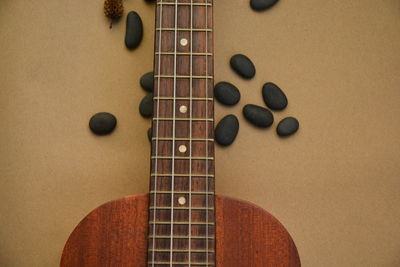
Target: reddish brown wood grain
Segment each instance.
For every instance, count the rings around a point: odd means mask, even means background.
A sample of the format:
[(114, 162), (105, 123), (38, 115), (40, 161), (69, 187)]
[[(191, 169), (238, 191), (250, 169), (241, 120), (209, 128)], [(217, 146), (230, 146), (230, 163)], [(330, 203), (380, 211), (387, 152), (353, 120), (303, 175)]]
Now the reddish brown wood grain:
[(146, 266), (147, 248), (148, 210), (148, 199), (147, 195), (140, 195), (136, 196), (129, 196), (113, 201), (107, 203), (95, 209), (82, 220), (70, 236), (64, 248), (61, 261), (61, 266), (75, 267), (84, 266), (111, 266), (115, 267), (120, 266), (129, 267), (142, 266)]
[(217, 266), (221, 266), (232, 267), (236, 266), (269, 267), (295, 267), (300, 266), (300, 261), (296, 246), (289, 234), (281, 223), (274, 217), (264, 210), (251, 203), (231, 198), (216, 196), (216, 217), (217, 225), (216, 229), (217, 253)]
[[(130, 196), (117, 200), (109, 202), (99, 207), (86, 216), (75, 229), (68, 240), (64, 249), (61, 261), (61, 267), (109, 267), (128, 266), (143, 267), (147, 265), (148, 196), (143, 194), (138, 196)], [(281, 223), (268, 213), (255, 205), (235, 199), (216, 196), (216, 210), (217, 266), (222, 267), (296, 267), (301, 265), (296, 248), (290, 236)]]

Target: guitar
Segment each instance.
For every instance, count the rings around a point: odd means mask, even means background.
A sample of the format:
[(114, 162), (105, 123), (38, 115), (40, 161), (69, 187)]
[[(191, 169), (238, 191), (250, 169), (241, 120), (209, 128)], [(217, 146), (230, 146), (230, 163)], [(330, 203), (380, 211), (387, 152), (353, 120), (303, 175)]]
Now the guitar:
[(129, 196), (109, 202), (95, 209), (82, 220), (71, 234), (64, 248), (61, 260), (61, 267), (98, 266), (125, 267), (158, 266), (220, 266), (230, 267), (301, 266), (296, 247), (289, 234), (278, 220), (262, 209), (247, 202), (214, 194), (214, 142), (213, 138), (214, 122), (213, 81), (213, 39), (212, 0), (158, 0), (156, 10), (154, 73), (154, 115), (152, 123), (152, 134), (150, 192), (145, 195)]

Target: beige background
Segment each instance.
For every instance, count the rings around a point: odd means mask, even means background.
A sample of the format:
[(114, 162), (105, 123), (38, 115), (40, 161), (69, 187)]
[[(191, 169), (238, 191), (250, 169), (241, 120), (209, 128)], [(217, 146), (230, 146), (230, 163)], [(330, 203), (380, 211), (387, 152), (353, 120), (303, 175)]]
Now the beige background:
[[(242, 94), (240, 105), (228, 109), (216, 103), (216, 120), (231, 112), (240, 117), (241, 129), (236, 142), (227, 149), (217, 148), (217, 192), (251, 201), (265, 208), (282, 221), (295, 240), (304, 266), (400, 266), (400, 118), (400, 2), (396, 0), (353, 0), (349, 1), (283, 0), (269, 12), (255, 13), (248, 7), (248, 0), (215, 0), (215, 81), (228, 80), (240, 87)], [(152, 69), (154, 6), (145, 4), (143, 0), (125, 0), (126, 10), (137, 10), (144, 20), (145, 35), (141, 46), (133, 52), (126, 50), (123, 43), (125, 25), (124, 19), (110, 31), (102, 12), (102, 1), (45, 1), (0, 0), (0, 110), (0, 169), (0, 267), (37, 266), (57, 266), (63, 246), (69, 234), (82, 217), (101, 203), (129, 194), (145, 193), (148, 187), (149, 161), (149, 144), (145, 133), (151, 122), (140, 117), (137, 106), (145, 93), (138, 85), (139, 76)], [(256, 130), (242, 119), (241, 108), (246, 103), (262, 104), (261, 85), (269, 80), (279, 84), (287, 93), (290, 103), (285, 111), (275, 114), (276, 122), (288, 115), (299, 117), (302, 129), (293, 137), (283, 140), (275, 136), (275, 125), (268, 130)], [(117, 130), (109, 137), (95, 137), (86, 127), (90, 116), (98, 111), (110, 111), (118, 117)], [(257, 76), (251, 81), (241, 80), (229, 69), (229, 56), (239, 52), (247, 54), (257, 66)]]

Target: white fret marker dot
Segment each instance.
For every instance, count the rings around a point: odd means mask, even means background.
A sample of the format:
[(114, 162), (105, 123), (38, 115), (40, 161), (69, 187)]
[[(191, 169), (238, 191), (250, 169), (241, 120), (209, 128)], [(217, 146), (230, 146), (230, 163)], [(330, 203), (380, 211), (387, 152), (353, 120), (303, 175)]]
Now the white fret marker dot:
[(180, 41), (180, 43), (182, 46), (186, 46), (188, 44), (188, 40), (186, 38), (182, 38)]
[(179, 197), (178, 202), (180, 205), (184, 205), (186, 202), (186, 198), (184, 197)]
[(179, 150), (181, 153), (185, 153), (187, 151), (187, 147), (184, 145), (180, 145), (179, 148)]
[(187, 107), (183, 105), (181, 107), (180, 105), (179, 111), (182, 113), (186, 113), (187, 111)]

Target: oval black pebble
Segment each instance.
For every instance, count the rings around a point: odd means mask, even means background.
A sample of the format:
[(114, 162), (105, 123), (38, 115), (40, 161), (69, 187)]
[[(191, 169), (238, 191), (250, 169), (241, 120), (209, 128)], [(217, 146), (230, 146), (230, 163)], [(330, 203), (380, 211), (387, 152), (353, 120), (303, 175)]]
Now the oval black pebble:
[(268, 107), (274, 110), (283, 110), (288, 105), (288, 101), (286, 96), (282, 90), (276, 85), (272, 83), (267, 83), (263, 86), (262, 93), (264, 101)]
[(127, 48), (129, 49), (133, 49), (137, 47), (140, 43), (142, 39), (143, 33), (143, 26), (142, 21), (140, 17), (135, 11), (132, 11), (128, 13), (126, 23), (126, 28), (125, 43)]
[(149, 92), (153, 92), (153, 84), (154, 74), (153, 72), (149, 72), (145, 74), (140, 78), (140, 84), (143, 89)]
[(260, 11), (265, 10), (271, 7), (276, 4), (279, 0), (251, 0), (250, 3), (250, 5), (253, 10)]
[(242, 77), (246, 79), (250, 79), (254, 77), (256, 72), (255, 67), (251, 60), (246, 56), (241, 54), (237, 54), (232, 57), (230, 61), (230, 64), (233, 70)]
[(299, 123), (297, 119), (293, 117), (289, 117), (282, 119), (279, 123), (277, 127), (277, 134), (282, 137), (289, 136), (295, 133), (299, 128)]
[(238, 133), (239, 127), (239, 122), (236, 116), (234, 115), (228, 115), (222, 119), (221, 120), (217, 125), (215, 129), (215, 139), (217, 143), (223, 146), (227, 146), (233, 143)]
[(230, 83), (226, 82), (220, 82), (214, 86), (214, 94), (216, 99), (221, 103), (227, 105), (234, 105), (238, 103), (240, 99), (241, 96), (239, 91), (237, 87)]
[(150, 127), (147, 132), (148, 139), (151, 143), (152, 137), (152, 128)]
[(144, 117), (149, 117), (153, 116), (153, 93), (149, 93), (142, 99), (139, 106), (139, 110), (140, 114)]
[(89, 122), (89, 126), (92, 132), (98, 135), (105, 135), (109, 134), (115, 129), (117, 122), (117, 120), (115, 116), (109, 113), (105, 112), (101, 112), (92, 116)]
[(274, 118), (272, 112), (267, 109), (256, 105), (250, 104), (247, 105), (243, 107), (243, 114), (246, 119), (251, 123), (259, 127), (266, 128), (272, 125), (274, 121)]

